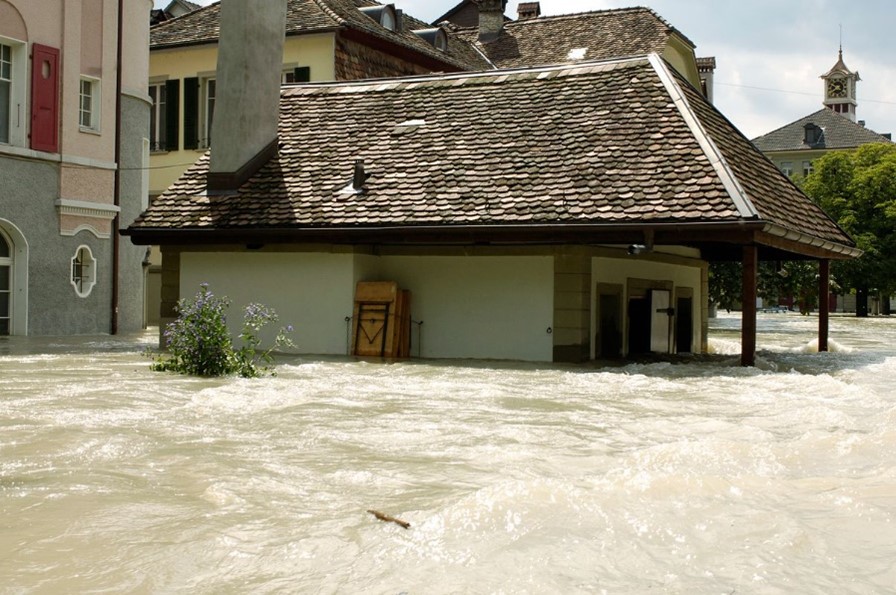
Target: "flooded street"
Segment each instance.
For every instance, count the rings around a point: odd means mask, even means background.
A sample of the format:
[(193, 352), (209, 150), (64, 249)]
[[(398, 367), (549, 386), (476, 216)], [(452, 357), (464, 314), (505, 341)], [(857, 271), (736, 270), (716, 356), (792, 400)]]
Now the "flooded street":
[[(154, 344), (154, 333), (122, 338), (54, 339), (0, 338), (0, 593), (117, 592), (249, 593), (885, 593), (896, 589), (896, 320), (834, 318), (830, 329), (835, 353), (810, 353), (818, 319), (779, 313), (760, 316), (758, 368), (739, 368), (739, 318), (730, 314), (711, 321), (710, 345), (719, 355), (688, 364), (653, 363), (606, 368), (477, 362), (366, 363), (342, 359), (282, 358), (275, 378), (202, 380), (152, 372), (142, 350)], [(408, 530), (375, 519), (366, 509), (377, 509), (412, 524)]]

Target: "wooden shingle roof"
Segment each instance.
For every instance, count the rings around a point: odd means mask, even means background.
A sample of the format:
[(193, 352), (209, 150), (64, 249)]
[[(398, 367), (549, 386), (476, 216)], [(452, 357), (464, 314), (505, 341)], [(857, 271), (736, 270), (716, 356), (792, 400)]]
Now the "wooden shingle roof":
[[(741, 225), (745, 223), (822, 244), (835, 253), (850, 253), (852, 241), (694, 89), (656, 55), (647, 57), (560, 67), (382, 80), (344, 84), (314, 84), (285, 88), (281, 97), (279, 152), (235, 193), (209, 196), (206, 192), (207, 155), (191, 168), (134, 223), (127, 233), (139, 242), (244, 230), (253, 234), (278, 233), (299, 242), (305, 233), (381, 229), (493, 230), (497, 229), (588, 228), (597, 242), (600, 229), (646, 225), (702, 229), (708, 224)], [(363, 160), (367, 176), (362, 193), (349, 192), (355, 160)]]
[[(824, 108), (816, 112), (754, 139), (753, 144), (764, 153), (783, 151), (853, 149), (862, 145), (872, 143), (891, 142), (889, 138), (873, 131), (828, 108)], [(823, 131), (818, 141), (810, 145), (805, 142), (805, 126), (813, 124)]]
[(632, 8), (593, 11), (583, 13), (525, 19), (505, 23), (504, 30), (498, 39), (485, 43), (478, 42), (479, 32), (477, 28), (458, 29), (458, 34), (477, 47), (497, 68), (512, 68), (565, 63), (574, 60), (593, 61), (663, 52), (671, 35), (676, 34), (693, 47), (689, 40), (651, 9), (636, 6)]

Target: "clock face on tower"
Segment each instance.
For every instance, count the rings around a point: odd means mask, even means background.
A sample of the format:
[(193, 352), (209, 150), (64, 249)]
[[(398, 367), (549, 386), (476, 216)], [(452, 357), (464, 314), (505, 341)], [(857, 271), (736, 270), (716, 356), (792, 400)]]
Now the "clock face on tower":
[(830, 79), (827, 84), (828, 97), (839, 98), (846, 97), (847, 93), (847, 87), (845, 79)]

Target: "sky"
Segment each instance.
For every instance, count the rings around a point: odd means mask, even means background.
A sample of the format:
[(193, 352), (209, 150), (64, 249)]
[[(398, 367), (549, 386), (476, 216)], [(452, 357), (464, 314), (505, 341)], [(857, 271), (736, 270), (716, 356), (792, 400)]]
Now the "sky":
[[(842, 34), (844, 61), (850, 69), (859, 73), (857, 116), (878, 133), (896, 132), (896, 0), (712, 0), (541, 0), (542, 15), (552, 15), (635, 6), (650, 7), (693, 42), (698, 56), (714, 56), (717, 61), (714, 93), (716, 107), (749, 138), (765, 134), (822, 108), (823, 86), (819, 77), (835, 65)], [(458, 0), (391, 0), (396, 7), (424, 21), (433, 21), (455, 6)], [(518, 0), (509, 0), (507, 14), (515, 18)], [(169, 0), (156, 0), (156, 7), (167, 5)], [(213, 0), (194, 0), (204, 6)]]

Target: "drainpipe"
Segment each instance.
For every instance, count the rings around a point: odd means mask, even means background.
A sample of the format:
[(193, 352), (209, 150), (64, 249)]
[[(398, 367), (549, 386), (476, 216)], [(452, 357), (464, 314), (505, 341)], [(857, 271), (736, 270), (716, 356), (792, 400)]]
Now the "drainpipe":
[[(121, 194), (121, 142), (122, 72), (124, 8), (124, 0), (118, 0), (118, 18), (116, 58), (116, 96), (114, 161), (116, 165), (114, 176), (114, 206), (121, 208)], [(117, 335), (119, 324), (120, 244), (119, 228), (120, 224), (120, 208), (112, 220), (112, 284), (111, 307), (111, 335)]]

